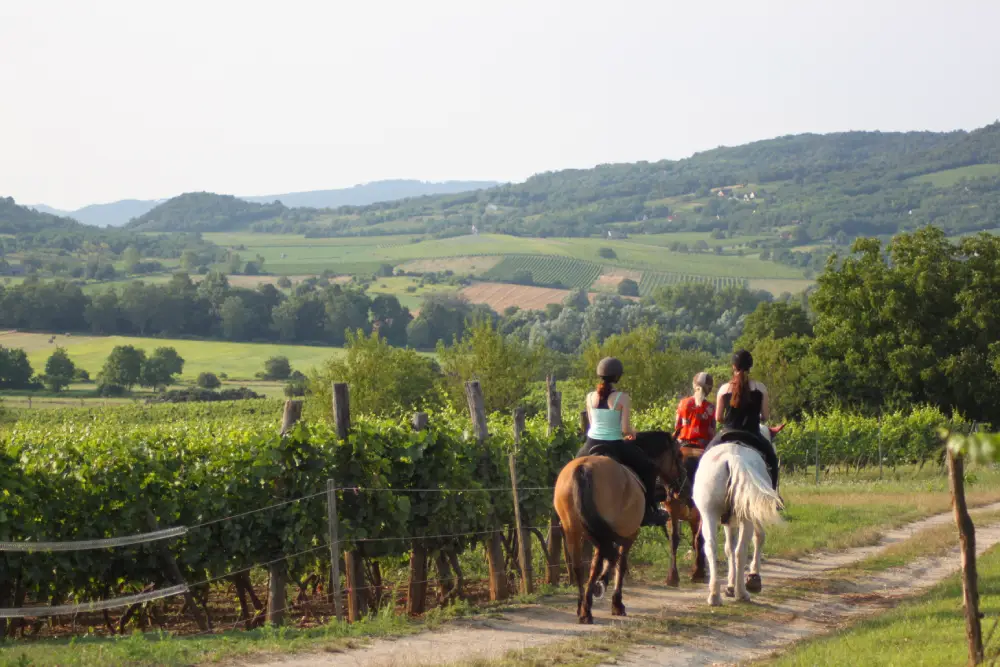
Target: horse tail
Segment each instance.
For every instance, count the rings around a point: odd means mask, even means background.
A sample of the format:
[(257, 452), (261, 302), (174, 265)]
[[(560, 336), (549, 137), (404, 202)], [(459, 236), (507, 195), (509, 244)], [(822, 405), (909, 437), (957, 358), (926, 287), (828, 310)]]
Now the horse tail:
[(738, 520), (750, 521), (756, 528), (780, 520), (779, 510), (783, 507), (781, 499), (773, 488), (770, 479), (755, 466), (748, 465), (747, 461), (740, 456), (731, 464), (729, 504), (733, 516)]
[(594, 501), (592, 471), (587, 465), (581, 465), (576, 468), (575, 473), (577, 511), (588, 535), (597, 548), (599, 557), (607, 562), (605, 574), (609, 574), (611, 567), (616, 563), (618, 552), (615, 544), (619, 537), (599, 512)]

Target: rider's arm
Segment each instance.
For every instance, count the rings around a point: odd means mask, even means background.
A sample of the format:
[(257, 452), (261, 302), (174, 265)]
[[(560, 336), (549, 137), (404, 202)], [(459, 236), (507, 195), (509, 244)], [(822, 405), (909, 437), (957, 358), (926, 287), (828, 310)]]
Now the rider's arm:
[(588, 423), (592, 424), (593, 420), (591, 398), (593, 391), (585, 396), (585, 403), (586, 411), (588, 419)]
[(715, 419), (717, 423), (722, 421), (723, 417), (723, 402), (722, 397), (728, 390), (730, 384), (726, 383), (719, 388), (715, 409)]
[[(710, 420), (707, 426), (708, 430), (708, 436), (710, 440), (715, 437), (716, 431), (716, 422), (718, 419), (718, 415), (716, 420)], [(718, 414), (717, 408), (716, 413), (717, 416)]]
[(681, 431), (682, 425), (682, 416), (681, 412), (683, 404), (683, 402), (678, 405), (674, 431), (672, 436), (676, 439), (679, 435)]
[(769, 419), (769, 394), (767, 388), (762, 383), (758, 383), (758, 387), (762, 394), (761, 413), (761, 417), (762, 421), (767, 422)]
[(621, 408), (622, 418), (621, 416), (623, 434), (627, 436), (635, 436), (636, 432), (631, 424), (631, 404), (630, 397), (626, 394), (623, 393), (619, 401)]

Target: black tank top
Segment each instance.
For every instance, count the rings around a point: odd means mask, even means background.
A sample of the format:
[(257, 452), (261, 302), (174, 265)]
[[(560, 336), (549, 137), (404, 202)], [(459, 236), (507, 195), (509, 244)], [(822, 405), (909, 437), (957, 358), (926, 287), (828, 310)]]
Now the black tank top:
[(721, 396), (722, 410), (722, 427), (745, 430), (754, 433), (758, 433), (760, 428), (760, 418), (763, 399), (763, 394), (759, 389), (753, 388), (743, 396), (739, 407), (734, 407), (730, 405), (731, 393), (726, 393)]

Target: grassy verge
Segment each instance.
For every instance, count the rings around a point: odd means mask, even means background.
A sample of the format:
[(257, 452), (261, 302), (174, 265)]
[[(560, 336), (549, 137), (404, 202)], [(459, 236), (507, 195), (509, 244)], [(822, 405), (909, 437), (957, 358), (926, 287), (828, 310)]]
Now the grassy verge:
[[(965, 639), (965, 623), (962, 608), (962, 586), (956, 574), (923, 594), (881, 615), (860, 621), (837, 633), (802, 642), (786, 653), (766, 663), (775, 667), (791, 667), (809, 665), (855, 665), (861, 655), (865, 665), (960, 665), (967, 661), (967, 645)], [(983, 632), (988, 632), (1000, 614), (1000, 549), (994, 548), (979, 558), (978, 565), (981, 610), (985, 615)], [(989, 651), (993, 656), (999, 651), (995, 639)]]

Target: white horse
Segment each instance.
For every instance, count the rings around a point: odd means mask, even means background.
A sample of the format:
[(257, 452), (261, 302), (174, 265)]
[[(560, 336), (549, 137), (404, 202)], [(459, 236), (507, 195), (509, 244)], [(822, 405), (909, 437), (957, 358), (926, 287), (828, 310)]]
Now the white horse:
[[(760, 590), (760, 556), (765, 536), (763, 525), (780, 520), (778, 513), (782, 506), (782, 501), (772, 486), (764, 458), (752, 447), (732, 442), (717, 445), (704, 454), (700, 462), (693, 489), (693, 500), (701, 515), (702, 522), (701, 531), (710, 578), (709, 605), (718, 606), (722, 604), (717, 563), (717, 537), (719, 525), (725, 516), (725, 548), (729, 566), (727, 594), (745, 602), (750, 600), (747, 584), (749, 578), (754, 593)], [(747, 558), (747, 540), (753, 530), (754, 557), (748, 578), (743, 578)], [(768, 428), (761, 425), (761, 433), (770, 443), (782, 427)]]

